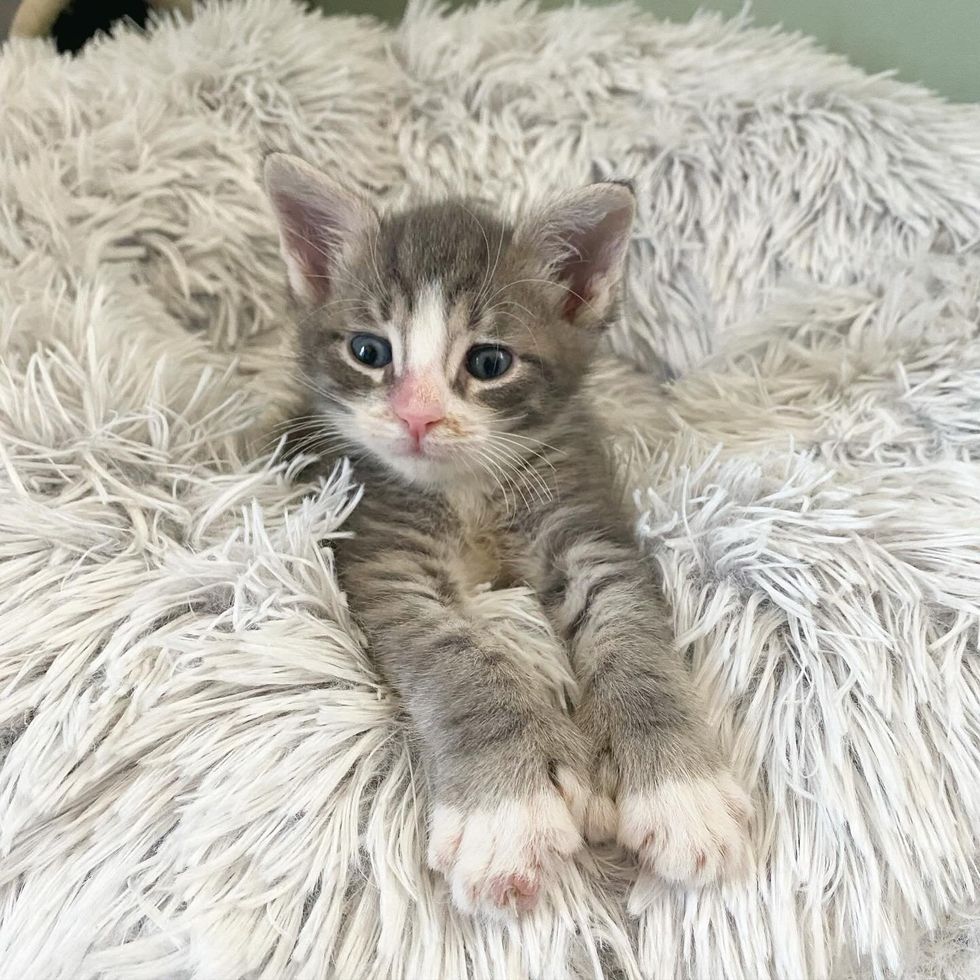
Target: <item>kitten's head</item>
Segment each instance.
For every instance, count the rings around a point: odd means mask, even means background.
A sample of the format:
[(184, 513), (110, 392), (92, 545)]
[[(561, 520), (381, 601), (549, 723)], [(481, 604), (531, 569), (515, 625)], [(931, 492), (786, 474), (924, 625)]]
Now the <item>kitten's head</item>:
[(618, 183), (596, 183), (564, 196), (514, 228), (463, 201), (447, 201), (381, 217), (369, 203), (336, 185), (296, 158), (274, 153), (265, 163), (266, 186), (279, 221), (281, 243), (292, 291), (300, 305), (299, 366), (304, 386), (312, 393), (312, 409), (343, 448), (357, 455), (367, 453), (408, 480), (429, 486), (470, 479), (492, 484), (492, 473), (532, 454), (576, 393), (601, 334), (616, 309), (634, 209), (632, 191)]

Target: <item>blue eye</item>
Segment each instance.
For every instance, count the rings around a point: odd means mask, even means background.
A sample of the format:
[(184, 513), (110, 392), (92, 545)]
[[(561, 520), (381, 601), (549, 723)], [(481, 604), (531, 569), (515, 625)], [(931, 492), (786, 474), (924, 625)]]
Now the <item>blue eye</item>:
[(479, 345), (471, 348), (467, 353), (466, 362), (467, 371), (475, 378), (482, 380), (488, 380), (500, 377), (509, 370), (513, 362), (513, 355), (504, 348), (494, 345)]
[(379, 369), (384, 367), (392, 361), (392, 352), (391, 347), (387, 340), (371, 334), (357, 334), (350, 339), (350, 350), (356, 360), (368, 367)]

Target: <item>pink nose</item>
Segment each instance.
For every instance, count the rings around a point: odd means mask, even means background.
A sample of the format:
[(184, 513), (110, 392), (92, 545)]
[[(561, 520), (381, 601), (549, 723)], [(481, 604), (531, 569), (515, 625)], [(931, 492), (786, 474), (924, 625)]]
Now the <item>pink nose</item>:
[(401, 406), (395, 405), (395, 414), (401, 419), (416, 444), (420, 443), (423, 436), (445, 418), (441, 406), (433, 405), (411, 405)]

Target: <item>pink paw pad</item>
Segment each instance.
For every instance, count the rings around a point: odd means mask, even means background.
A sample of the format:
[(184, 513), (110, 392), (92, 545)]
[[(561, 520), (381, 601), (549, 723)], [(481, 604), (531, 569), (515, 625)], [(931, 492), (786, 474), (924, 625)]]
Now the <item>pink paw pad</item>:
[(513, 908), (521, 912), (528, 911), (534, 907), (538, 898), (540, 887), (539, 879), (526, 874), (510, 874), (495, 878), (490, 885), (489, 892), (492, 902), (502, 909)]
[(457, 807), (435, 806), (430, 827), (429, 864), (448, 879), (454, 903), (462, 912), (511, 915), (527, 911), (535, 906), (543, 890), (545, 878), (580, 847), (581, 837), (568, 805), (557, 790), (530, 797), (503, 800), (496, 807), (466, 812)]

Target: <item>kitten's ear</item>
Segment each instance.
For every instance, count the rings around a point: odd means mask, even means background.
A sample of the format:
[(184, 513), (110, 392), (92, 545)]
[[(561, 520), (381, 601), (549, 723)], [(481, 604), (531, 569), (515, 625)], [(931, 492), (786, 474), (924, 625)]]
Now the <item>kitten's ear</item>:
[(545, 274), (568, 288), (562, 303), (562, 314), (570, 321), (588, 321), (601, 324), (614, 306), (622, 276), (635, 210), (635, 199), (631, 188), (626, 183), (602, 182), (587, 186), (566, 195), (537, 214), (523, 227), (520, 237), (545, 262)]
[(297, 157), (275, 152), (266, 158), (264, 166), (265, 187), (278, 218), (282, 254), (286, 263), (290, 286), (297, 297), (308, 302), (322, 302), (329, 296), (338, 263), (352, 241), (377, 229), (378, 215), (366, 201), (334, 184), (323, 175)]

